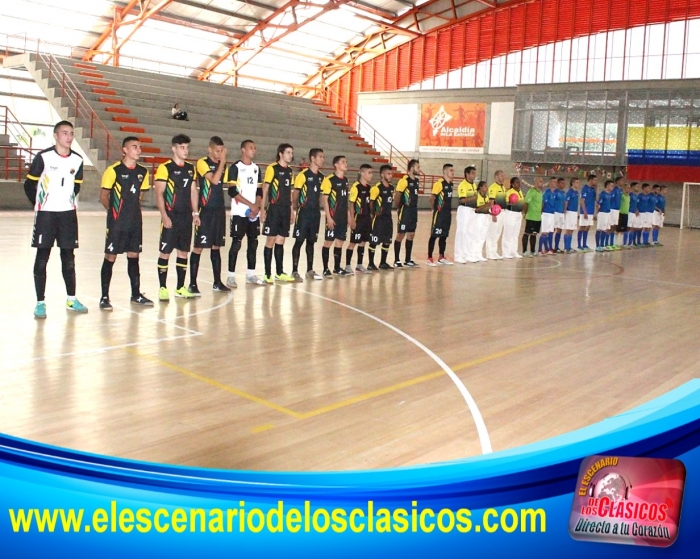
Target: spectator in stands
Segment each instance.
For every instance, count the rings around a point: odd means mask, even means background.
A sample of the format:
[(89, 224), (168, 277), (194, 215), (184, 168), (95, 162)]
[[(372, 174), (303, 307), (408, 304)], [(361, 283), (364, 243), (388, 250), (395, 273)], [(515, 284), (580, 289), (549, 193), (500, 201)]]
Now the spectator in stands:
[(189, 121), (188, 114), (187, 112), (180, 109), (179, 103), (175, 103), (175, 104), (171, 110), (172, 115), (172, 119)]

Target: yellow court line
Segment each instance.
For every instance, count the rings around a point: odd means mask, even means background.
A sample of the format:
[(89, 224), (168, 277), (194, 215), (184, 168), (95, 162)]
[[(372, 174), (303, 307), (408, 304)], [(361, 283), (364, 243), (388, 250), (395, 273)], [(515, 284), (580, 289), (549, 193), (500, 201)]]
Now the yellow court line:
[(271, 429), (275, 426), (272, 424), (266, 424), (259, 426), (252, 429), (252, 433), (256, 433), (260, 432)]

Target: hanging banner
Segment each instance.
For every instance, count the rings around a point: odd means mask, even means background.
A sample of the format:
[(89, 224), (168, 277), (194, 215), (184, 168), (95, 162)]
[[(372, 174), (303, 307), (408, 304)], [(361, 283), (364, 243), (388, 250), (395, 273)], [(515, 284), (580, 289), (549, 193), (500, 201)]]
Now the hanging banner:
[(419, 152), (445, 153), (484, 154), (484, 143), (486, 112), (486, 103), (448, 103), (436, 104), (430, 103), (421, 105), (421, 122)]

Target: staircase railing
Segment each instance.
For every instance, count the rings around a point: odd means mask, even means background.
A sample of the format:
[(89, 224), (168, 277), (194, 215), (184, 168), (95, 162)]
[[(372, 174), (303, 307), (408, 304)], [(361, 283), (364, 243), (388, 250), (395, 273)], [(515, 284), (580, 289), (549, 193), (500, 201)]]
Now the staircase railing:
[(121, 146), (112, 135), (56, 58), (52, 54), (38, 53), (38, 58), (48, 67), (48, 78), (56, 80), (59, 84), (61, 97), (69, 100), (69, 108), (73, 109), (74, 113), (72, 117), (74, 121), (74, 126), (79, 127), (87, 131), (89, 138), (95, 141), (96, 147), (103, 150), (107, 161), (121, 156)]
[(0, 134), (9, 136), (18, 146), (22, 146), (23, 143), (31, 152), (32, 146), (32, 137), (31, 135), (7, 106), (0, 105)]

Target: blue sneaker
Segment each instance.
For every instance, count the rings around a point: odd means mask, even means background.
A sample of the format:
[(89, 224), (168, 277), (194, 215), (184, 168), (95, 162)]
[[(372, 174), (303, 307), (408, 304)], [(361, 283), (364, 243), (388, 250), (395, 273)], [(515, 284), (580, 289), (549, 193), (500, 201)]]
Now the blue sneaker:
[(81, 303), (76, 299), (72, 300), (68, 300), (66, 303), (66, 309), (78, 313), (84, 314), (88, 312), (88, 308)]
[(47, 318), (46, 311), (46, 306), (44, 302), (38, 302), (34, 310), (34, 315), (35, 319), (45, 319)]

